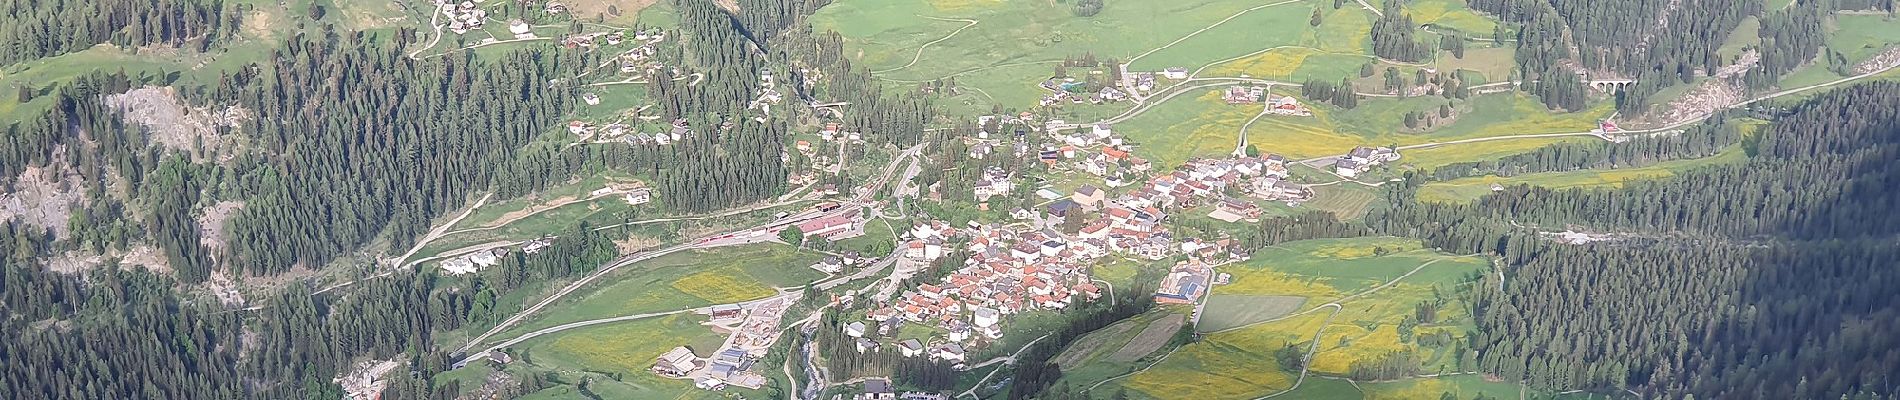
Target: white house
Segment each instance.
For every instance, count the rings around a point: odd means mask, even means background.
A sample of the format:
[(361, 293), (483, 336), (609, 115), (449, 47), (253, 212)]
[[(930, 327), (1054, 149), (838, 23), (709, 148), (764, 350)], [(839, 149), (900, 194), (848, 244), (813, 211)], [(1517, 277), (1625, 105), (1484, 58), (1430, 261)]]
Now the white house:
[(935, 348), (931, 355), (934, 358), (946, 361), (955, 362), (961, 362), (965, 361), (965, 351), (961, 346), (955, 343), (946, 343)]
[(855, 321), (843, 327), (843, 332), (850, 337), (859, 338), (863, 337), (866, 332), (866, 325), (859, 321)]
[(924, 346), (917, 339), (908, 339), (899, 343), (900, 354), (904, 357), (915, 357), (924, 354), (925, 350)]
[(985, 307), (976, 307), (972, 309), (973, 317), (973, 323), (979, 327), (988, 327), (995, 326), (1000, 320), (1000, 314), (996, 309)]

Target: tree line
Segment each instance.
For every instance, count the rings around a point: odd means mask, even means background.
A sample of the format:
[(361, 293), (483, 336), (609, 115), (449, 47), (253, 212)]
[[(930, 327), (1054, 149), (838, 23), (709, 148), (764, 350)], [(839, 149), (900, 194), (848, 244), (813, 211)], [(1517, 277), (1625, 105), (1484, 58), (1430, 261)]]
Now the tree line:
[[(1900, 296), (1891, 267), (1900, 256), (1891, 243), (1897, 222), (1882, 210), (1895, 204), (1896, 170), (1887, 164), (1900, 150), (1900, 83), (1874, 83), (1832, 92), (1799, 106), (1760, 135), (1753, 158), (1743, 164), (1706, 167), (1664, 180), (1632, 183), (1614, 190), (1557, 190), (1513, 188), (1465, 205), (1417, 203), (1410, 188), (1425, 177), (1414, 173), (1387, 192), (1396, 206), (1367, 216), (1373, 227), (1389, 234), (1415, 236), (1453, 252), (1486, 252), (1500, 255), (1508, 266), (1503, 291), (1477, 291), (1478, 333), (1472, 338), (1482, 372), (1552, 390), (1634, 390), (1646, 397), (1688, 398), (1868, 398), (1897, 389), (1881, 372), (1899, 369), (1900, 343), (1881, 333), (1900, 325)], [(1629, 235), (1624, 241), (1580, 246), (1555, 244), (1518, 224), (1579, 227)]]
[(83, 50), (96, 44), (107, 43), (122, 46), (162, 45), (191, 48), (203, 52), (223, 38), (235, 33), (240, 24), (241, 7), (226, 7), (221, 0), (45, 0), (41, 1), (8, 1), (0, 4), (0, 30), (0, 66)]

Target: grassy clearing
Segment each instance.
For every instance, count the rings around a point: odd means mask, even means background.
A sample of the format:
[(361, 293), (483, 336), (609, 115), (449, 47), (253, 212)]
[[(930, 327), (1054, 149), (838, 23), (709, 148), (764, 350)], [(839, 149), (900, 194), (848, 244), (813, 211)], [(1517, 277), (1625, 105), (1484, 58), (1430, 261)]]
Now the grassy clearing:
[[(1208, 334), (1202, 340), (1182, 348), (1150, 370), (1105, 385), (1096, 391), (1112, 393), (1116, 384), (1151, 398), (1251, 398), (1287, 389), (1297, 371), (1281, 371), (1272, 353), (1290, 344), (1305, 349), (1320, 334), (1310, 370), (1319, 375), (1340, 375), (1349, 371), (1351, 364), (1401, 350), (1418, 351), (1425, 360), (1420, 367), (1429, 373), (1452, 369), (1459, 358), (1440, 348), (1424, 348), (1398, 329), (1399, 323), (1414, 314), (1414, 305), (1429, 301), (1443, 301), (1438, 319), (1413, 329), (1417, 333), (1443, 331), (1462, 337), (1471, 327), (1470, 313), (1458, 301), (1434, 300), (1465, 282), (1466, 277), (1487, 268), (1483, 258), (1450, 256), (1425, 250), (1418, 241), (1404, 238), (1377, 237), (1290, 242), (1258, 252), (1250, 262), (1220, 268), (1235, 276), (1233, 284), (1214, 288), (1215, 301), (1235, 295), (1267, 295), (1305, 297), (1331, 301), (1350, 293), (1360, 293), (1406, 274), (1426, 262), (1438, 261), (1390, 286), (1344, 302), (1328, 324), (1327, 320), (1336, 308), (1303, 306), (1311, 311), (1281, 320)], [(1300, 398), (1359, 398), (1356, 391), (1308, 378)]]
[(1403, 158), (1396, 163), (1401, 168), (1434, 169), (1449, 164), (1494, 159), (1509, 155), (1525, 153), (1544, 147), (1566, 142), (1583, 142), (1601, 140), (1587, 137), (1555, 137), (1553, 138), (1532, 138), (1468, 143), (1402, 151)]
[[(848, 0), (823, 8), (812, 20), (819, 29), (833, 29), (845, 36), (848, 56), (878, 72), (880, 77), (903, 83), (955, 77), (963, 92), (946, 99), (952, 111), (985, 112), (993, 105), (1020, 107), (1034, 104), (1044, 92), (1034, 84), (1052, 75), (1055, 61), (1088, 53), (1103, 59), (1134, 60), (1131, 70), (1152, 71), (1174, 66), (1195, 68), (1275, 46), (1301, 46), (1325, 53), (1314, 65), (1286, 64), (1286, 71), (1272, 76), (1332, 75), (1367, 59), (1370, 18), (1357, 10), (1332, 10), (1319, 28), (1306, 25), (1313, 4), (1291, 3), (1235, 15), (1258, 4), (1213, 0), (1190, 0), (1182, 2), (1123, 2), (1109, 5), (1100, 15), (1088, 18), (1073, 17), (1067, 7), (1025, 2), (960, 1), (954, 6), (919, 0), (869, 2)], [(1075, 118), (1094, 119), (1118, 113), (1124, 107), (1073, 107), (1081, 109), (1102, 108), (1114, 111), (1081, 110)], [(1212, 25), (1208, 30), (1187, 38), (1193, 32)]]
[(700, 325), (702, 316), (674, 315), (665, 317), (583, 328), (529, 341), (517, 347), (517, 357), (536, 367), (556, 371), (592, 371), (619, 377), (622, 385), (614, 390), (631, 396), (626, 398), (717, 398), (724, 396), (694, 389), (690, 381), (663, 378), (646, 371), (655, 358), (676, 346), (688, 346), (701, 356), (710, 356), (723, 340), (721, 336)]
[(1111, 383), (1096, 390), (1107, 390), (1111, 386), (1121, 386), (1146, 397), (1166, 399), (1225, 399), (1250, 398), (1290, 388), (1296, 376), (1278, 368), (1273, 361), (1272, 352), (1288, 344), (1309, 340), (1312, 332), (1318, 330), (1325, 318), (1324, 314), (1314, 313), (1262, 325), (1232, 334), (1215, 334), (1182, 348), (1150, 369)]
[(1828, 50), (1843, 53), (1851, 64), (1866, 60), (1889, 46), (1900, 42), (1900, 22), (1895, 21), (1884, 15), (1841, 14), (1834, 17), (1834, 26), (1836, 30), (1829, 35), (1827, 42)]
[[(1214, 287), (1214, 294), (1257, 295), (1302, 295), (1327, 300), (1341, 296), (1328, 296), (1346, 293), (1356, 293), (1385, 283), (1406, 273), (1424, 262), (1453, 258), (1425, 250), (1420, 242), (1411, 239), (1387, 237), (1328, 239), (1292, 242), (1266, 248), (1258, 252), (1248, 261), (1221, 267), (1220, 272), (1233, 274), (1232, 284)], [(1280, 286), (1286, 282), (1275, 277), (1288, 277), (1302, 279), (1299, 283), (1313, 289), (1295, 290)]]
[(1490, 193), (1490, 185), (1497, 184), (1506, 186), (1529, 185), (1553, 189), (1621, 187), (1625, 182), (1636, 180), (1663, 179), (1684, 171), (1714, 165), (1723, 165), (1743, 162), (1748, 157), (1740, 147), (1736, 146), (1716, 156), (1696, 159), (1667, 161), (1644, 167), (1619, 169), (1574, 171), (1528, 174), (1511, 177), (1485, 176), (1430, 183), (1419, 189), (1418, 196), (1421, 201), (1452, 203), (1470, 202)]
[(823, 274), (807, 267), (823, 256), (817, 253), (795, 251), (782, 245), (760, 244), (707, 250), (694, 250), (677, 253), (622, 268), (593, 285), (576, 292), (565, 300), (545, 310), (542, 315), (496, 337), (503, 339), (534, 330), (570, 322), (674, 310), (758, 299), (774, 295), (773, 287), (796, 287), (823, 278)]
[(1360, 388), (1364, 389), (1365, 399), (1402, 399), (1437, 398), (1444, 393), (1452, 393), (1459, 398), (1470, 398), (1482, 395), (1493, 398), (1516, 398), (1519, 394), (1519, 385), (1502, 382), (1492, 382), (1486, 381), (1476, 375), (1460, 375), (1443, 377), (1402, 380), (1387, 382), (1360, 383)]
[(1281, 47), (1251, 56), (1216, 65), (1203, 72), (1202, 77), (1235, 77), (1242, 76), (1291, 82), (1302, 82), (1312, 79), (1332, 81), (1349, 74), (1356, 74), (1360, 66), (1372, 59), (1367, 56), (1354, 53), (1336, 53), (1308, 47)]
[(1342, 379), (1308, 379), (1299, 387), (1281, 396), (1292, 399), (1346, 400), (1358, 400), (1366, 398), (1364, 393), (1350, 382)]
[[(1158, 47), (1252, 6), (1245, 3), (1210, 0), (1192, 0), (1173, 2), (1122, 2), (1109, 5), (1098, 15), (1087, 18), (1075, 17), (1066, 5), (1052, 6), (1040, 2), (893, 0), (843, 0), (823, 8), (811, 18), (816, 30), (835, 30), (846, 38), (847, 55), (874, 70), (886, 70), (909, 65), (923, 44), (944, 39), (927, 48), (915, 66), (882, 74), (893, 79), (934, 79), (957, 72), (1015, 62), (1055, 60), (1092, 51), (1100, 57), (1126, 59)], [(944, 19), (973, 19), (981, 22), (944, 40), (947, 35), (968, 23)], [(1302, 24), (1307, 13), (1296, 13)]]
[(1364, 216), (1372, 207), (1375, 202), (1381, 201), (1381, 189), (1369, 187), (1353, 183), (1342, 183), (1314, 188), (1315, 196), (1313, 200), (1301, 205), (1332, 213), (1337, 217), (1344, 220), (1354, 220)]
[[(1117, 130), (1139, 145), (1136, 151), (1163, 165), (1177, 165), (1192, 157), (1224, 154), (1232, 151), (1236, 143), (1240, 127), (1260, 112), (1264, 106), (1231, 106), (1224, 103), (1217, 91), (1207, 90), (1198, 94), (1184, 94), (1180, 97), (1155, 107), (1139, 118), (1117, 125)], [(1263, 144), (1262, 149), (1270, 149)]]
[(1469, 9), (1464, 0), (1412, 0), (1405, 5), (1406, 12), (1410, 14), (1419, 25), (1428, 24), (1457, 30), (1463, 32), (1468, 36), (1488, 37), (1498, 25), (1496, 20)]
[(1108, 360), (1115, 362), (1133, 362), (1148, 356), (1166, 345), (1182, 327), (1187, 317), (1181, 314), (1172, 314), (1150, 322), (1134, 337), (1130, 339), (1120, 348), (1108, 356)]
[(1471, 85), (1482, 84), (1492, 82), (1504, 82), (1510, 79), (1510, 74), (1515, 65), (1514, 58), (1514, 49), (1509, 47), (1480, 47), (1476, 45), (1471, 45), (1467, 49), (1463, 58), (1455, 58), (1443, 53), (1434, 63), (1441, 71), (1470, 71), (1481, 75), (1481, 80), (1466, 82)]
[(1224, 330), (1283, 316), (1296, 311), (1305, 303), (1306, 298), (1298, 296), (1248, 295), (1232, 295), (1220, 294), (1209, 297), (1197, 330), (1205, 332)]
[(607, 23), (624, 25), (638, 21), (641, 17), (641, 11), (655, 4), (658, 0), (597, 0), (593, 1), (574, 2), (570, 6), (570, 14), (591, 21), (596, 17), (602, 17)]
[(1762, 43), (1759, 35), (1760, 23), (1759, 17), (1749, 16), (1743, 19), (1724, 41), (1717, 53), (1722, 59), (1729, 60), (1740, 55), (1746, 47), (1758, 46)]
[[(1248, 130), (1248, 140), (1265, 152), (1278, 153), (1297, 159), (1337, 155), (1360, 145), (1406, 145), (1466, 139), (1540, 133), (1583, 132), (1595, 128), (1597, 121), (1612, 110), (1607, 103), (1577, 113), (1553, 113), (1545, 109), (1533, 98), (1520, 94), (1503, 94), (1477, 97), (1460, 107), (1463, 114), (1451, 124), (1429, 132), (1413, 134), (1401, 133), (1403, 114), (1412, 111), (1434, 111), (1447, 100), (1437, 97), (1365, 99), (1357, 109), (1343, 110), (1325, 105), (1314, 105), (1312, 117), (1268, 116), (1255, 120)], [(1230, 152), (1241, 127), (1261, 110), (1256, 106), (1225, 105), (1216, 89), (1209, 89), (1204, 92), (1184, 94), (1118, 126), (1118, 130), (1140, 145), (1136, 152), (1169, 166), (1197, 156), (1216, 156)], [(1470, 161), (1523, 152), (1557, 141), (1529, 139), (1504, 142), (1487, 142), (1410, 151), (1400, 163), (1429, 167), (1455, 162)], [(1424, 152), (1423, 163), (1413, 157), (1417, 152)], [(1297, 94), (1283, 87), (1278, 93)]]

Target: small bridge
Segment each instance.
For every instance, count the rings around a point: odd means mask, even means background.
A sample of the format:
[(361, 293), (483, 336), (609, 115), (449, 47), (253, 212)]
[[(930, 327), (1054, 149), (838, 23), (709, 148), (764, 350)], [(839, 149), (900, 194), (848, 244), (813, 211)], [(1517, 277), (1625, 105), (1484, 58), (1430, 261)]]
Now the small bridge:
[(1597, 80), (1587, 80), (1586, 83), (1591, 87), (1596, 90), (1604, 92), (1613, 92), (1624, 89), (1636, 82), (1634, 79), (1601, 79)]

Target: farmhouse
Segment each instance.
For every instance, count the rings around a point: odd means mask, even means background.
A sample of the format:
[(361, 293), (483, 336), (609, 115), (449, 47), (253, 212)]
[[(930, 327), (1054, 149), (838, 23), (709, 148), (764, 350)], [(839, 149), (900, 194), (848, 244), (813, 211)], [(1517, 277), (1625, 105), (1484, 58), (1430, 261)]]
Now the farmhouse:
[(651, 370), (655, 373), (663, 376), (674, 377), (683, 376), (699, 368), (698, 357), (685, 347), (676, 347), (658, 358)]
[(647, 203), (651, 201), (651, 194), (652, 190), (649, 188), (638, 188), (627, 192), (624, 196), (624, 200), (631, 205), (638, 205)]
[(1391, 148), (1380, 147), (1376, 148), (1363, 146), (1359, 146), (1338, 159), (1335, 163), (1335, 172), (1340, 176), (1352, 178), (1374, 166), (1398, 160), (1400, 156), (1398, 152)]

